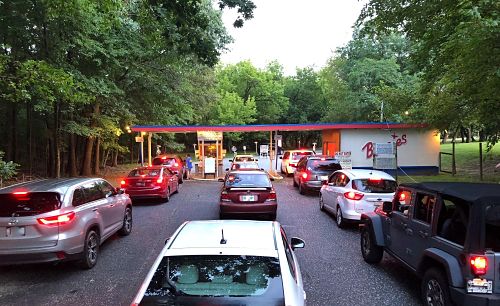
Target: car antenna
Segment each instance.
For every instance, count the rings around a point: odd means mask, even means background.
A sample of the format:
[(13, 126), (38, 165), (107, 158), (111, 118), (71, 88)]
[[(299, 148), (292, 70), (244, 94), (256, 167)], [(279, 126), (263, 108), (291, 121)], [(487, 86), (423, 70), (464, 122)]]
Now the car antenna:
[(222, 233), (222, 237), (220, 241), (220, 244), (226, 244), (227, 243), (227, 239), (226, 241), (224, 237), (223, 229), (221, 229)]

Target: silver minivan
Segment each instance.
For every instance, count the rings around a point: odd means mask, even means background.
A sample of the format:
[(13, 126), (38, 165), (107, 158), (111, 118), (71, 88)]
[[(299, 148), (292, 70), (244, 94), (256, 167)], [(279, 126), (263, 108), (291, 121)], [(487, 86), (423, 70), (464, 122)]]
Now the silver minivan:
[(15, 185), (0, 189), (0, 265), (48, 262), (68, 260), (77, 260), (83, 268), (89, 269), (96, 265), (100, 244), (116, 232), (123, 236), (130, 235), (132, 228), (132, 206), (130, 198), (121, 191), (115, 188), (106, 180), (98, 178), (70, 178), (66, 179), (51, 179), (28, 182)]

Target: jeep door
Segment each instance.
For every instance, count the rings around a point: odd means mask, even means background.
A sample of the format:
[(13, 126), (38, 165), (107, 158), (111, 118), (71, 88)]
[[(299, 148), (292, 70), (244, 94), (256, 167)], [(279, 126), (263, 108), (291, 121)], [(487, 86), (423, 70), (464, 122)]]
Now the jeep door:
[(393, 202), (393, 211), (389, 218), (384, 219), (390, 224), (388, 225), (389, 231), (388, 238), (386, 242), (388, 242), (387, 247), (393, 254), (406, 262), (408, 257), (407, 255), (407, 251), (412, 242), (412, 241), (408, 239), (407, 231), (410, 219), (409, 218), (410, 213), (413, 203), (413, 195), (411, 190), (405, 189), (398, 189)]
[(416, 268), (420, 261), (422, 252), (426, 249), (430, 247), (430, 238), (433, 234), (432, 226), (436, 208), (436, 195), (429, 193), (425, 193), (419, 191), (415, 193), (415, 199), (412, 213), (405, 232), (407, 236), (407, 240), (411, 242), (407, 245), (405, 253), (407, 257), (406, 261), (411, 267)]

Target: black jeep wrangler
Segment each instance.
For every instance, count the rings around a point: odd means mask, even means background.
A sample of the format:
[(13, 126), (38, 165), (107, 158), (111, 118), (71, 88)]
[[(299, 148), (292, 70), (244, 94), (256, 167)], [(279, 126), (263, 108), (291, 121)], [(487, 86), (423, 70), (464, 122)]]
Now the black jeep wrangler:
[(361, 250), (364, 260), (369, 263), (379, 263), (382, 259), (384, 250), (417, 274), (422, 279), (421, 288), (422, 299), (425, 305), (500, 305), (500, 184), (460, 183), (420, 183), (418, 184), (401, 184), (396, 191), (393, 202), (384, 202), (382, 207), (361, 216)]

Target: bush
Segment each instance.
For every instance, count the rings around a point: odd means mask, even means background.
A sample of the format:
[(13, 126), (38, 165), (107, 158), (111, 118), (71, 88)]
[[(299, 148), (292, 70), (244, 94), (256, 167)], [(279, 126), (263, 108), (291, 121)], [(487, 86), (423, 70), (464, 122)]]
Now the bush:
[(4, 152), (0, 151), (0, 187), (3, 187), (3, 181), (11, 178), (17, 174), (16, 168), (20, 166), (19, 165), (11, 161), (7, 162), (3, 160)]

